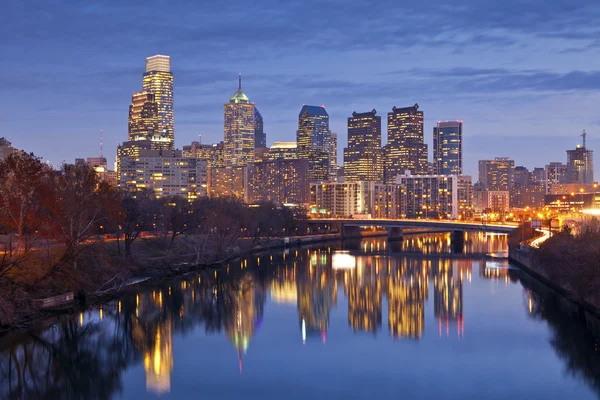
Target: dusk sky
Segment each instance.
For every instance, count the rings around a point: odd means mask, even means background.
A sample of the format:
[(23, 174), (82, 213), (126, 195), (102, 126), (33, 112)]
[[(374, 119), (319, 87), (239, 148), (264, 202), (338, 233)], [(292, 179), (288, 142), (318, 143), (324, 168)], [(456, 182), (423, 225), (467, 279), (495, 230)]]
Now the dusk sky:
[[(32, 152), (53, 163), (99, 155), (99, 130), (104, 130), (104, 155), (113, 163), (117, 145), (127, 139), (128, 106), (133, 92), (140, 90), (147, 55), (170, 54), (174, 79), (175, 138), (178, 149), (201, 136), (204, 144), (223, 140), (223, 105), (237, 88), (237, 73), (243, 73), (243, 90), (262, 112), (268, 143), (295, 140), (298, 113), (303, 104), (325, 105), (331, 120), (331, 130), (338, 133), (338, 152), (341, 156), (347, 137), (346, 121), (353, 111), (363, 112), (376, 108), (383, 121), (384, 145), (386, 141), (386, 114), (393, 106), (404, 107), (418, 103), (425, 114), (425, 140), (431, 146), (433, 126), (437, 120), (464, 120), (464, 173), (477, 176), (477, 160), (506, 155), (529, 168), (567, 159), (565, 151), (581, 142), (579, 135), (586, 128), (588, 147), (598, 151), (600, 143), (600, 55), (600, 3), (592, 0), (506, 0), (502, 1), (456, 0), (351, 2), (347, 1), (149, 1), (5, 0), (0, 7), (0, 135), (12, 141), (14, 146)], [(600, 170), (596, 161), (596, 181)]]

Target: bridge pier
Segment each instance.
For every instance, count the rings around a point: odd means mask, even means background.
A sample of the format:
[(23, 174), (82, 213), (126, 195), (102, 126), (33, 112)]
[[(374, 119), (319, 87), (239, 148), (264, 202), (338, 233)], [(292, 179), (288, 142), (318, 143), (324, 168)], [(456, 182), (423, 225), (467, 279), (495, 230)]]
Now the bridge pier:
[(463, 231), (452, 231), (451, 234), (451, 241), (452, 253), (461, 253), (464, 251), (465, 237), (465, 232)]
[(342, 224), (341, 229), (341, 235), (342, 239), (360, 238), (361, 236), (360, 231), (360, 227), (358, 226), (348, 226), (344, 224)]
[(399, 241), (403, 240), (403, 228), (401, 227), (391, 227), (389, 228), (388, 229), (388, 241)]

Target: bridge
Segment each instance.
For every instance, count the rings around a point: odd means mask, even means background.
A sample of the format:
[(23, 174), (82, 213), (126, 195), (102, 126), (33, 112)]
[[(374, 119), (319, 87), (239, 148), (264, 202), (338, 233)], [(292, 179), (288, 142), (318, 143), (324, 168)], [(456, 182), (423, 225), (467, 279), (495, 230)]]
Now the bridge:
[(388, 230), (388, 240), (403, 240), (403, 229), (420, 229), (423, 233), (432, 232), (450, 232), (452, 235), (452, 244), (460, 248), (464, 245), (464, 232), (469, 231), (474, 231), (491, 233), (508, 234), (517, 229), (519, 225), (495, 224), (487, 224), (472, 222), (419, 219), (349, 219), (310, 219), (306, 221), (308, 225), (309, 232), (312, 230), (320, 231), (327, 230), (338, 230), (343, 239), (361, 238), (360, 228), (383, 228)]

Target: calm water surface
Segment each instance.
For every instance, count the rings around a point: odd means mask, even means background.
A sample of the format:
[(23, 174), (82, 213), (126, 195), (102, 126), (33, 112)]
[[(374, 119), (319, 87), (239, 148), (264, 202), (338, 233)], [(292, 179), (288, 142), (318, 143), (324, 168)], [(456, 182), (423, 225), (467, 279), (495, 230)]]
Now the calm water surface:
[(59, 321), (45, 330), (0, 338), (0, 398), (52, 398), (299, 399), (595, 399), (600, 392), (600, 361), (595, 337), (564, 308), (564, 302), (505, 263), (488, 259), (485, 254), (506, 251), (506, 236), (469, 234), (461, 254), (453, 254), (449, 234), (408, 237), (402, 242), (390, 244), (379, 238), (350, 244), (341, 251), (339, 244), (275, 253), (236, 262), (221, 272), (209, 271), (186, 276)]

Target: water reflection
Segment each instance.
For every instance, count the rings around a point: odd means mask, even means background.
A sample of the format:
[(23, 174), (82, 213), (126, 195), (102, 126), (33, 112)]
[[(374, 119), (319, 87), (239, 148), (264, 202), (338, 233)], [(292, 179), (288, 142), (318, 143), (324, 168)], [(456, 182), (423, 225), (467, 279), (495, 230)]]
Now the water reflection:
[[(127, 383), (122, 381), (123, 371), (137, 365), (143, 365), (147, 391), (159, 395), (171, 392), (174, 363), (178, 356), (173, 347), (174, 337), (201, 329), (209, 335), (225, 335), (237, 355), (240, 373), (244, 373), (244, 358), (262, 325), (268, 298), (274, 305), (294, 305), (298, 323), (298, 339), (308, 344), (315, 341), (326, 342), (332, 313), (347, 313), (347, 328), (352, 332), (414, 342), (428, 336), (465, 338), (464, 310), (469, 307), (464, 290), (471, 285), (474, 269), (477, 279), (500, 285), (512, 285), (520, 279), (505, 262), (487, 260), (478, 256), (469, 258), (396, 256), (385, 240), (371, 239), (361, 243), (362, 252), (342, 252), (335, 246), (313, 249), (295, 249), (283, 254), (269, 254), (237, 261), (221, 270), (206, 270), (104, 305), (101, 309), (93, 309), (73, 318), (65, 318), (44, 331), (5, 337), (0, 343), (0, 397), (9, 399), (26, 397), (77, 398), (108, 398), (121, 392)], [(588, 384), (598, 390), (600, 369), (595, 339), (581, 323), (565, 323), (564, 311), (538, 293), (539, 289), (523, 281), (525, 297), (524, 309), (531, 317), (547, 322), (552, 330), (552, 344), (573, 375), (582, 376)], [(404, 252), (431, 255), (452, 251), (447, 234), (413, 237), (400, 243)], [(484, 254), (505, 251), (506, 237), (496, 235), (468, 234), (465, 240), (465, 254)], [(428, 333), (426, 319), (434, 320), (438, 328)], [(431, 295), (432, 307), (426, 307)], [(347, 302), (347, 309), (337, 304)], [(387, 333), (381, 329), (387, 322)]]

